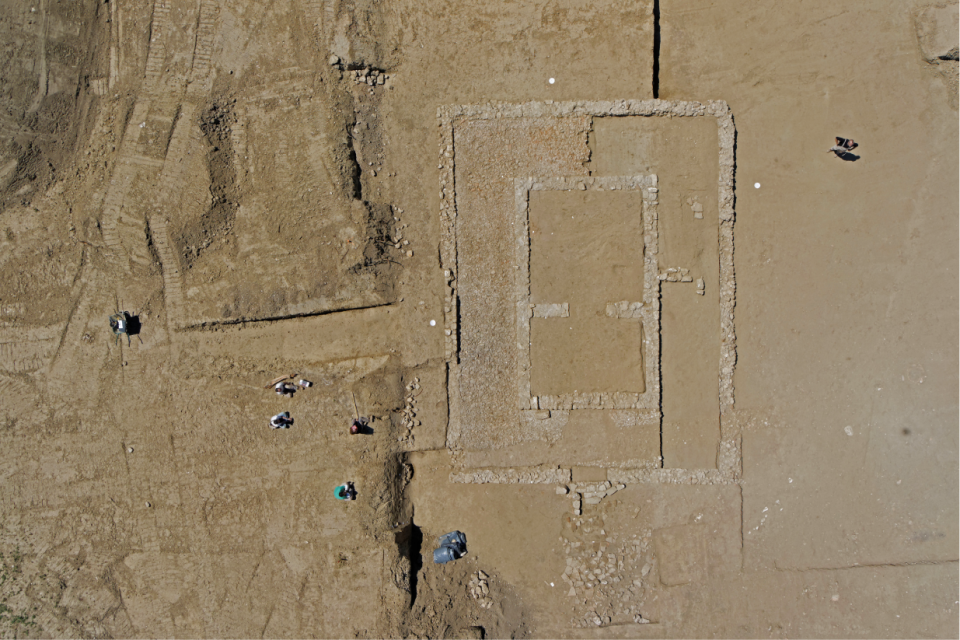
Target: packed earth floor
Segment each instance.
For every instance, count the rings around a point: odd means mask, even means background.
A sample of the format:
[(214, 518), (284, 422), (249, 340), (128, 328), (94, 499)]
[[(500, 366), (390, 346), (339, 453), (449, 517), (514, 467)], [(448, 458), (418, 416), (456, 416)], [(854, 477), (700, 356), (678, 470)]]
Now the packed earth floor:
[[(959, 622), (958, 551), (958, 12), (956, 1), (769, 2), (478, 0), (10, 0), (0, 4), (0, 631), (2, 637), (956, 637)], [(467, 553), (449, 563), (433, 561), (440, 535), (462, 531)], [(830, 152), (837, 136), (857, 141), (853, 150)], [(303, 381), (289, 396), (274, 392), (274, 383)], [(285, 412), (293, 422), (274, 429), (270, 417)], [(352, 481), (356, 500), (334, 495)]]

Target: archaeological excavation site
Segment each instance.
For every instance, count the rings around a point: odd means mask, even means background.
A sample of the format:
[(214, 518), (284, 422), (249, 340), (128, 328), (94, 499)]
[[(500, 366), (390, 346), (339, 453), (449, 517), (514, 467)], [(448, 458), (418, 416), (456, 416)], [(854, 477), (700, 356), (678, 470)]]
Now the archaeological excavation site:
[(516, 0), (7, 0), (0, 10), (0, 637), (21, 638), (953, 638), (960, 627), (958, 467), (960, 156), (958, 152), (958, 4), (939, 0), (876, 3)]

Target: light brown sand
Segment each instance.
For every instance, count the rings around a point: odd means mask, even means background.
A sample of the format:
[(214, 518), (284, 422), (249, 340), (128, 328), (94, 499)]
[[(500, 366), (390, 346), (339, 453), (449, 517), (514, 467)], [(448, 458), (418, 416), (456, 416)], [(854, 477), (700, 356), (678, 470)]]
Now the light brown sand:
[[(342, 0), (10, 1), (0, 8), (0, 634), (13, 637), (956, 637), (958, 621), (957, 5), (933, 0), (847, 4), (826, 2), (473, 2)], [(657, 191), (589, 188), (556, 181), (657, 175)], [(456, 528), (468, 536), (468, 556), (449, 564), (432, 564), (436, 537)], [(106, 318), (120, 309), (139, 315), (140, 335), (115, 341)], [(262, 387), (286, 372), (314, 383), (288, 400)], [(644, 302), (637, 318), (607, 316), (607, 303)], [(846, 161), (826, 152), (839, 134), (860, 144)], [(535, 317), (529, 305), (563, 303), (569, 317)], [(371, 418), (372, 434), (348, 435), (356, 411)], [(269, 417), (284, 410), (296, 420), (289, 430), (270, 430)], [(334, 486), (355, 481), (357, 501), (336, 501)], [(681, 117), (671, 108), (696, 102), (704, 110)], [(665, 281), (672, 268), (687, 270), (691, 282)]]

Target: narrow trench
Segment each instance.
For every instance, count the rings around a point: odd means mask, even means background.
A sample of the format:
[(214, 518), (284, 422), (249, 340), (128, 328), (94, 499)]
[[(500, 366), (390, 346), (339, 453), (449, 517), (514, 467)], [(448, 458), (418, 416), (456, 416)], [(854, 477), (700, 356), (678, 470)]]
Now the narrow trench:
[[(659, 422), (659, 468), (665, 468), (664, 453), (663, 408), (662, 391), (662, 386), (661, 388), (660, 399), (658, 403), (658, 407), (660, 415)], [(661, 362), (657, 362), (657, 375), (662, 380), (661, 374), (662, 370)], [(660, 343), (660, 355), (662, 359), (662, 341), (658, 332), (656, 338)], [(662, 311), (662, 304), (661, 306), (661, 313)]]
[(361, 173), (362, 171), (360, 166), (359, 155), (356, 149), (357, 144), (355, 139), (348, 133), (351, 141), (350, 146), (350, 150), (348, 156), (350, 164), (349, 167), (349, 177), (352, 190), (352, 197), (356, 200), (363, 200)]
[(653, 27), (654, 31), (653, 56), (652, 89), (654, 99), (659, 99), (659, 74), (660, 66), (659, 62), (661, 41), (660, 26), (660, 13), (659, 0), (653, 0)]
[[(652, 81), (652, 91), (654, 99), (659, 99), (659, 76), (660, 66), (659, 62), (661, 42), (660, 25), (660, 13), (659, 0), (653, 0), (653, 23), (654, 35)], [(659, 451), (659, 468), (664, 468), (664, 451), (662, 398), (661, 396), (660, 408)], [(658, 369), (660, 365), (658, 362)]]
[(409, 543), (410, 567), (410, 590), (411, 598), (410, 603), (411, 609), (414, 605), (417, 597), (418, 575), (423, 565), (422, 553), (423, 535), (421, 529), (411, 521), (411, 531)]

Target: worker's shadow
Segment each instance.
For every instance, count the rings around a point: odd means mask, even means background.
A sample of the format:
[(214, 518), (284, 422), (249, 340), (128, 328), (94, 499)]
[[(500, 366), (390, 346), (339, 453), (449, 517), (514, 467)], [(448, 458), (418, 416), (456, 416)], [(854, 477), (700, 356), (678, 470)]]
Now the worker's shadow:
[(372, 435), (375, 433), (373, 428), (368, 424), (361, 426), (358, 430), (358, 435)]
[(860, 156), (850, 152), (844, 152), (835, 154), (841, 159), (848, 162), (854, 162), (860, 159)]
[(127, 328), (127, 334), (131, 336), (139, 336), (141, 332), (142, 327), (140, 319), (138, 315), (132, 315), (128, 317)]

